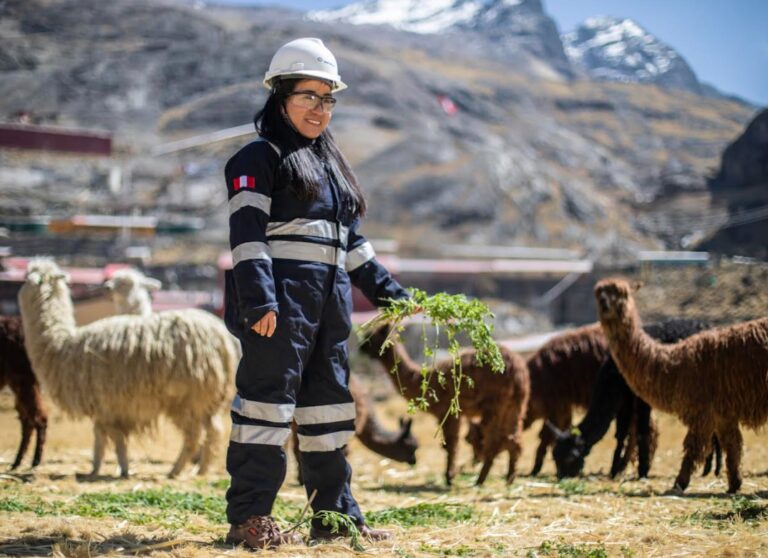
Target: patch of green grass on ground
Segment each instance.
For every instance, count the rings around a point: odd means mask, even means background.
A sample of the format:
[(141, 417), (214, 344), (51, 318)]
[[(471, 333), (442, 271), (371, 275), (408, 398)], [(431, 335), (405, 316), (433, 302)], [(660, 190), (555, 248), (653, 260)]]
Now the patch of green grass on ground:
[[(3, 491), (0, 495), (0, 512), (20, 513), (31, 512), (39, 516), (60, 515), (74, 515), (85, 517), (123, 519), (135, 525), (155, 524), (162, 527), (176, 529), (184, 527), (192, 515), (197, 515), (215, 524), (226, 524), (226, 502), (223, 495), (211, 496), (196, 492), (185, 492), (157, 489), (123, 492), (99, 492), (83, 494), (66, 501), (44, 501), (39, 496), (25, 493), (19, 490)], [(301, 511), (301, 506), (288, 503), (278, 498), (275, 503), (273, 513), (278, 520), (289, 523), (297, 521)]]
[(558, 481), (557, 485), (563, 492), (565, 496), (582, 495), (588, 493), (587, 483), (580, 479), (573, 479), (567, 478)]
[(465, 545), (460, 545), (448, 548), (430, 545), (422, 542), (419, 546), (419, 551), (422, 552), (442, 557), (449, 556), (478, 556), (482, 551), (476, 548)]
[(722, 529), (726, 528), (732, 523), (738, 521), (755, 526), (768, 519), (768, 504), (761, 504), (755, 499), (740, 495), (732, 498), (728, 501), (728, 510), (723, 508), (720, 500), (714, 506), (704, 510), (698, 510), (677, 520), (681, 523), (692, 523), (701, 525), (705, 527)]
[[(603, 545), (591, 546), (593, 545), (577, 545), (563, 542), (543, 541), (537, 548), (528, 550), (526, 554), (526, 558), (608, 558), (607, 552)], [(625, 552), (625, 556), (632, 556), (626, 554)]]
[(407, 507), (394, 507), (375, 512), (365, 513), (367, 522), (374, 525), (389, 524), (396, 524), (403, 527), (424, 526), (444, 526), (450, 523), (471, 521), (475, 515), (475, 510), (472, 506), (464, 504), (438, 503), (422, 503)]

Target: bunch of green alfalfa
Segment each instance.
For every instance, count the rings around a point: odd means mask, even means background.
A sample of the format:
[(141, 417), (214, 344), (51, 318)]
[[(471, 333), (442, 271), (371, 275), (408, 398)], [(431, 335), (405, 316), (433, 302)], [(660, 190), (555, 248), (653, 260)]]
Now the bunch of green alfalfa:
[[(435, 374), (437, 382), (444, 390), (451, 382), (453, 389), (453, 395), (449, 404), (448, 415), (458, 416), (461, 410), (459, 402), (460, 391), (463, 384), (471, 388), (474, 380), (463, 372), (460, 355), (461, 347), (457, 337), (461, 331), (469, 338), (475, 351), (475, 361), (479, 365), (487, 365), (496, 373), (504, 372), (504, 362), (498, 347), (493, 338), (493, 315), (488, 306), (476, 299), (469, 300), (466, 296), (441, 293), (430, 296), (418, 289), (409, 289), (412, 298), (393, 300), (375, 317), (362, 325), (363, 340), (368, 332), (373, 332), (387, 323), (390, 327), (390, 333), (381, 349), (382, 353), (394, 344), (401, 342), (401, 333), (404, 329), (403, 320), (414, 314), (421, 313), (429, 319), (422, 324), (422, 337), (424, 359), (421, 363), (421, 393), (417, 398), (409, 401), (409, 412), (428, 409), (430, 401), (438, 401), (438, 394), (429, 386)], [(437, 351), (441, 332), (446, 335), (451, 364), (448, 374), (436, 367)], [(429, 343), (426, 328), (428, 320), (435, 327), (434, 344)], [(390, 371), (396, 375), (396, 368)]]

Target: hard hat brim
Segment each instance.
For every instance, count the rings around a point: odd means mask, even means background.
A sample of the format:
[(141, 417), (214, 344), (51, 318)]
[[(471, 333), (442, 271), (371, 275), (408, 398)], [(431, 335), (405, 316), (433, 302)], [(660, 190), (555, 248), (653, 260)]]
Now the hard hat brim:
[(326, 72), (307, 70), (302, 71), (288, 72), (281, 72), (267, 73), (263, 81), (263, 86), (271, 91), (273, 82), (277, 78), (298, 78), (317, 79), (329, 83), (333, 92), (339, 92), (349, 87), (337, 77), (339, 76), (332, 77)]

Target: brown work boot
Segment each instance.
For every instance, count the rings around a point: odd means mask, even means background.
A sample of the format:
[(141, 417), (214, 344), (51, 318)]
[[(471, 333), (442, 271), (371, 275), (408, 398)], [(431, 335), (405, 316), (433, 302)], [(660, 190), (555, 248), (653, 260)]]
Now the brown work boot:
[(295, 533), (281, 533), (277, 525), (271, 516), (250, 516), (243, 524), (237, 525), (232, 525), (228, 534), (225, 540), (226, 544), (239, 544), (243, 543), (248, 547), (255, 549), (259, 549), (274, 548), (283, 544), (298, 544), (302, 542), (301, 537)]
[[(330, 530), (319, 528), (313, 526), (310, 530), (310, 540), (332, 540), (349, 536), (348, 529), (342, 528), (335, 533)], [(357, 527), (362, 537), (372, 542), (386, 540), (392, 538), (392, 533), (388, 531), (373, 529), (366, 525), (361, 525)]]

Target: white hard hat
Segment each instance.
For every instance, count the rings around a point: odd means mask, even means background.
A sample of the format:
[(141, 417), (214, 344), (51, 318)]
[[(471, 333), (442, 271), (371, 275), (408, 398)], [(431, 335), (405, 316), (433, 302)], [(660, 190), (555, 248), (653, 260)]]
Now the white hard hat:
[(275, 78), (289, 76), (315, 78), (331, 82), (332, 91), (336, 92), (344, 89), (348, 86), (341, 81), (335, 57), (319, 38), (301, 38), (289, 42), (278, 49), (272, 58), (269, 68), (265, 74), (263, 83), (266, 88), (271, 89)]

